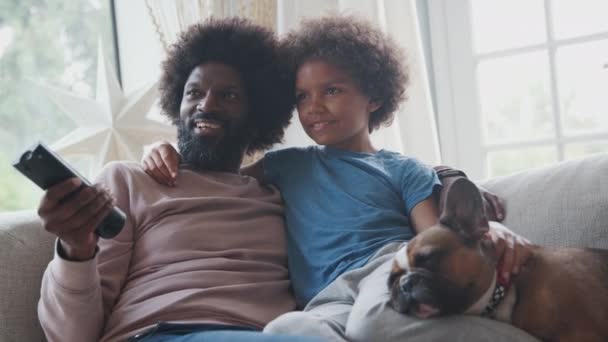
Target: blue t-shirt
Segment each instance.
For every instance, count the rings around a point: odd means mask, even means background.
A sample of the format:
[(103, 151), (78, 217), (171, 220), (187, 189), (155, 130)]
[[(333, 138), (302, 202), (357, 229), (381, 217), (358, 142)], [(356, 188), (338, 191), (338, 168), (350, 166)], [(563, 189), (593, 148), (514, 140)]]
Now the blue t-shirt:
[(417, 160), (397, 153), (383, 150), (373, 153), (359, 153), (334, 149), (329, 147), (310, 146), (306, 148), (290, 148), (267, 153), (264, 159), (265, 179), (280, 189), (285, 202), (285, 212), (288, 234), (288, 259), (290, 274), (297, 302), (300, 308), (337, 277), (347, 271), (363, 266), (373, 254), (386, 244), (395, 241), (407, 241), (414, 236), (409, 221), (409, 213), (417, 204), (431, 196), (434, 190), (440, 183), (434, 171)]

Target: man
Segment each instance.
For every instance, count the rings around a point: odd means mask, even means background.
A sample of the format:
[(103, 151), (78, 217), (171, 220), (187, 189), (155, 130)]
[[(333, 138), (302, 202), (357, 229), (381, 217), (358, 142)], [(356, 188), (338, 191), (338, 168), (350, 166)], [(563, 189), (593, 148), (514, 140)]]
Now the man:
[[(44, 275), (38, 311), (41, 323), (49, 341), (171, 340), (222, 341), (310, 341), (310, 338), (263, 335), (259, 330), (276, 317), (295, 308), (287, 273), (282, 201), (276, 189), (262, 186), (252, 178), (239, 176), (238, 170), (245, 153), (263, 149), (279, 141), (291, 116), (294, 91), (290, 81), (283, 77), (277, 43), (272, 32), (242, 19), (234, 19), (212, 20), (190, 27), (172, 48), (163, 66), (161, 82), (161, 108), (178, 128), (178, 143), (184, 162), (178, 172), (179, 182), (187, 186), (166, 187), (157, 184), (135, 163), (112, 163), (104, 169), (98, 179), (100, 185), (80, 189), (80, 181), (72, 179), (50, 188), (41, 200), (39, 211), (45, 229), (57, 236), (56, 252)], [(115, 203), (128, 215), (122, 232), (113, 240), (99, 240), (93, 231)]]

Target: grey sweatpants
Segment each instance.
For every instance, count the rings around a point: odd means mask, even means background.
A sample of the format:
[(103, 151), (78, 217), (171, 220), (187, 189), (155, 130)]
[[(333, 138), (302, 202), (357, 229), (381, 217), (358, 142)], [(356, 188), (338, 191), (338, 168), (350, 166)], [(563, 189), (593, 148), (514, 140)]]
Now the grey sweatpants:
[(404, 315), (390, 308), (387, 281), (394, 253), (401, 247), (401, 243), (392, 243), (382, 248), (365, 266), (343, 274), (311, 300), (303, 311), (287, 313), (270, 322), (263, 331), (273, 333), (322, 336), (329, 341), (385, 342), (394, 341), (480, 341), (503, 342), (511, 341), (538, 342), (535, 338), (512, 326), (489, 319), (473, 316), (459, 316), (422, 320)]

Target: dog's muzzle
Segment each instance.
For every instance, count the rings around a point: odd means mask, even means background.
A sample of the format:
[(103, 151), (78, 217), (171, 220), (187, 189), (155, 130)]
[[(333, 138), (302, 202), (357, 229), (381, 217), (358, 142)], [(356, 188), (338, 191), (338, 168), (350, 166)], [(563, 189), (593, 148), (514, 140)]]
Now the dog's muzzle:
[(429, 272), (424, 270), (417, 270), (406, 273), (396, 280), (391, 289), (391, 304), (396, 311), (406, 314), (424, 318), (436, 315), (440, 312), (440, 304), (437, 300), (441, 297), (437, 292), (438, 290), (436, 284), (440, 281)]

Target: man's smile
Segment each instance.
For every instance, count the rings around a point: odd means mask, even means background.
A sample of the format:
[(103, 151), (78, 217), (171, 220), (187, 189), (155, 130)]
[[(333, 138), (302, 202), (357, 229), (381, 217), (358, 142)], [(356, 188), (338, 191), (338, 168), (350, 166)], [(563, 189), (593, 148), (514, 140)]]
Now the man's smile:
[(211, 119), (193, 119), (194, 127), (194, 134), (204, 136), (218, 136), (222, 135), (225, 131), (225, 123), (223, 122)]

